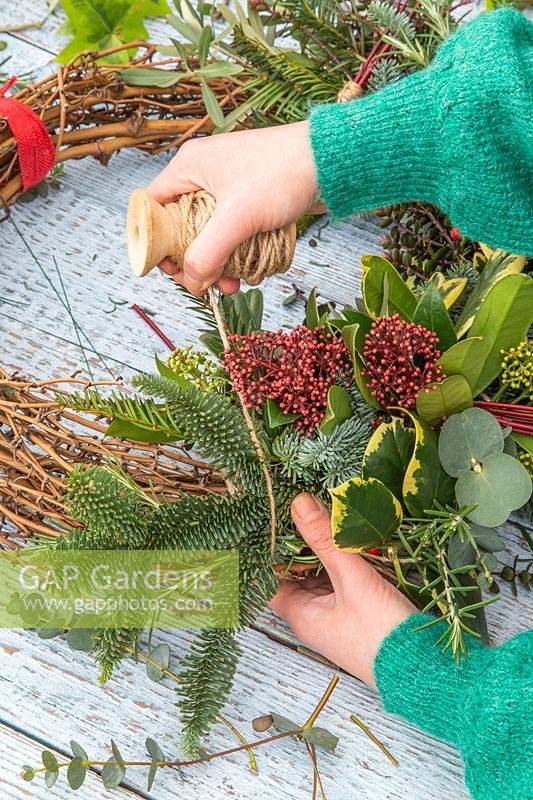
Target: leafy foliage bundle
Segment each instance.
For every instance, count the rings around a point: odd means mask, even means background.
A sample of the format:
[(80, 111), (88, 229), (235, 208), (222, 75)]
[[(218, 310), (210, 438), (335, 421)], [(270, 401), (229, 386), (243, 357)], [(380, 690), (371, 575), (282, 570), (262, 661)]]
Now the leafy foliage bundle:
[[(471, 263), (478, 281), (437, 272), (428, 280), (404, 279), (391, 263), (380, 256), (363, 257), (363, 297), (358, 308), (324, 309), (311, 292), (302, 329), (337, 342), (349, 359), (337, 370), (320, 367), (321, 419), (311, 428), (302, 425), (299, 413), (286, 414), (271, 397), (253, 388), (283, 378), (293, 344), (290, 334), (276, 334), (276, 358), (261, 359), (262, 294), (258, 288), (221, 298), (219, 307), (230, 333), (230, 351), (225, 351), (209, 303), (193, 300), (207, 327), (200, 336), (215, 360), (189, 350), (175, 352), (165, 364), (157, 359), (157, 373), (133, 379), (140, 396), (133, 399), (117, 393), (107, 396), (94, 389), (61, 398), (70, 408), (109, 418), (108, 434), (153, 442), (184, 441), (226, 478), (226, 495), (193, 496), (185, 492), (171, 503), (142, 489), (111, 465), (72, 472), (67, 493), (70, 514), (84, 525), (54, 546), (73, 548), (114, 548), (238, 549), (240, 556), (240, 625), (250, 626), (276, 588), (276, 575), (318, 566), (295, 531), (290, 516), (290, 500), (302, 490), (315, 492), (330, 508), (335, 545), (364, 554), (422, 608), (438, 611), (447, 624), (441, 641), (458, 658), (467, 653), (467, 634), (485, 634), (483, 607), (494, 598), (483, 598), (480, 591), (490, 588), (498, 563), (493, 553), (505, 546), (496, 529), (531, 496), (531, 479), (516, 452), (532, 453), (533, 409), (520, 404), (513, 377), (500, 388), (499, 377), (507, 374), (510, 359), (530, 353), (524, 343), (533, 320), (533, 279), (526, 272), (526, 259), (482, 248)], [(228, 695), (239, 652), (234, 630), (205, 630), (199, 634), (181, 668), (179, 691), (186, 752), (193, 755)], [(94, 631), (93, 650), (105, 681), (115, 666), (137, 644), (137, 630)], [(269, 496), (261, 460), (242, 413), (247, 404), (256, 436), (267, 462), (275, 501), (275, 551), (271, 552)], [(236, 355), (251, 342), (259, 364), (244, 368)], [(406, 325), (425, 335), (425, 345), (416, 349), (403, 330)], [(390, 360), (389, 351), (395, 340), (403, 353)], [(335, 365), (336, 349), (323, 352)], [(379, 358), (387, 358), (387, 369), (379, 371)], [(491, 408), (491, 393), (503, 401)], [(381, 345), (380, 330), (392, 331)], [(498, 414), (503, 406), (507, 416), (500, 425)], [(463, 310), (454, 317), (453, 308), (461, 302)], [(409, 380), (408, 394), (402, 393), (403, 381)], [(237, 366), (239, 393), (233, 387)], [(366, 367), (371, 352), (372, 376)], [(386, 382), (385, 394), (375, 380)]]

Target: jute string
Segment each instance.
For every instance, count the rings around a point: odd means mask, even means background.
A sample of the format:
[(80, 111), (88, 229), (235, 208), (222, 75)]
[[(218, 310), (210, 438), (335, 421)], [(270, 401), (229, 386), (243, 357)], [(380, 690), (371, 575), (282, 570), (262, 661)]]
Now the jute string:
[[(240, 245), (232, 254), (223, 272), (225, 276), (243, 279), (250, 285), (254, 286), (262, 282), (265, 277), (284, 272), (289, 269), (293, 256), (296, 237), (296, 229), (294, 225), (288, 225), (283, 228), (273, 231), (258, 233)], [(166, 210), (171, 214), (176, 233), (176, 252), (168, 255), (179, 265), (182, 261), (183, 255), (190, 243), (194, 240), (210, 218), (215, 208), (215, 199), (207, 192), (202, 190), (197, 192), (180, 195), (177, 201), (166, 205)]]

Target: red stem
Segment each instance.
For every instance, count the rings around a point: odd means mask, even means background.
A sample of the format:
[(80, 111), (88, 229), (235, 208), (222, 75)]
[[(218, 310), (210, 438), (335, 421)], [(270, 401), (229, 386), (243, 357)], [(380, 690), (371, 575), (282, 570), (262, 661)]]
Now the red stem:
[(145, 311), (136, 304), (133, 304), (131, 307), (156, 334), (165, 345), (172, 351), (176, 349), (175, 346), (154, 321), (147, 315)]

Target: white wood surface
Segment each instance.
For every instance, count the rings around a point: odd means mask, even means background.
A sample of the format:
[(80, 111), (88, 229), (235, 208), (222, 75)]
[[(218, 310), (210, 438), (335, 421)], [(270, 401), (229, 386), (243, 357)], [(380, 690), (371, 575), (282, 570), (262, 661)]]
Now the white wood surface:
[[(130, 151), (115, 156), (105, 169), (91, 159), (67, 164), (61, 190), (13, 210), (12, 221), (0, 226), (0, 339), (2, 364), (38, 377), (67, 373), (84, 365), (84, 357), (67, 305), (80, 327), (85, 354), (96, 377), (112, 372), (128, 377), (134, 369), (151, 369), (153, 353), (166, 349), (129, 307), (134, 301), (156, 313), (154, 319), (178, 346), (194, 340), (194, 321), (170, 281), (155, 273), (141, 282), (129, 274), (124, 239), (124, 216), (130, 190), (148, 183), (166, 161)], [(71, 651), (62, 640), (43, 642), (30, 633), (0, 629), (0, 735), (3, 758), (0, 767), (0, 789), (11, 800), (70, 797), (64, 778), (50, 793), (42, 782), (27, 784), (18, 776), (23, 763), (38, 764), (43, 746), (67, 754), (70, 738), (79, 741), (93, 757), (107, 757), (110, 736), (129, 758), (143, 757), (145, 736), (155, 737), (169, 756), (179, 753), (179, 727), (172, 686), (147, 680), (142, 665), (126, 662), (107, 686), (99, 687), (91, 658)], [(453, 749), (383, 712), (377, 696), (350, 676), (344, 676), (323, 716), (323, 723), (341, 738), (336, 756), (321, 756), (321, 771), (329, 800), (419, 800), (467, 800), (460, 759)], [(332, 670), (296, 650), (297, 642), (283, 623), (267, 612), (255, 629), (242, 636), (244, 654), (226, 714), (247, 737), (254, 738), (249, 722), (258, 715), (272, 710), (303, 721), (328, 683)], [(259, 776), (251, 773), (244, 753), (187, 771), (185, 783), (175, 771), (161, 771), (149, 797), (156, 800), (222, 797), (239, 800), (311, 797), (311, 771), (305, 749), (284, 740), (257, 750)], [(358, 265), (361, 255), (379, 250), (380, 229), (373, 220), (353, 219), (326, 229), (316, 248), (309, 247), (310, 234), (298, 242), (295, 263), (289, 275), (275, 277), (264, 289), (267, 326), (292, 325), (301, 318), (302, 306), (282, 307), (281, 300), (290, 293), (292, 281), (305, 290), (319, 285), (324, 297), (349, 303), (359, 288)], [(48, 62), (62, 44), (55, 32), (62, 17), (58, 13), (41, 28), (6, 36), (13, 71), (53, 68)], [(503, 599), (488, 610), (495, 643), (531, 626), (531, 605), (523, 592), (518, 602), (503, 585)], [(146, 771), (131, 769), (124, 787), (109, 793), (93, 775), (78, 798), (146, 797)], [(45, 1), (23, 0), (0, 7), (0, 27), (40, 17)], [(352, 710), (362, 717), (397, 757), (401, 765), (396, 770), (348, 719)], [(161, 631), (156, 640), (170, 643), (175, 668), (186, 649), (189, 634)], [(234, 744), (226, 727), (216, 726), (207, 744), (210, 751)], [(162, 21), (149, 24), (153, 38), (161, 41), (170, 31)], [(514, 554), (521, 544), (516, 530), (507, 528), (508, 551)], [(45, 276), (62, 292), (53, 257), (57, 260), (68, 302), (60, 300)], [(113, 312), (111, 299), (126, 302)]]

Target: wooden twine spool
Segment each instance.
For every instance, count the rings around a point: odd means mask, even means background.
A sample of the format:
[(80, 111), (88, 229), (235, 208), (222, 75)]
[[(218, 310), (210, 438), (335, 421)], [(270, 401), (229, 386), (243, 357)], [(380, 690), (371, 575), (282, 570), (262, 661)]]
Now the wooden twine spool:
[[(144, 276), (167, 256), (181, 267), (185, 251), (206, 224), (215, 209), (215, 199), (205, 190), (180, 195), (175, 202), (162, 206), (141, 189), (135, 189), (131, 196), (128, 210), (127, 227), (128, 252), (132, 270), (136, 276)], [(244, 280), (250, 285), (258, 285), (265, 277), (287, 271), (292, 261), (296, 238), (296, 226), (292, 224), (275, 231), (258, 233), (238, 247), (231, 255), (222, 275)]]
[(350, 79), (343, 86), (339, 91), (337, 97), (337, 102), (346, 102), (360, 97), (364, 94), (364, 89), (357, 83), (354, 80)]

